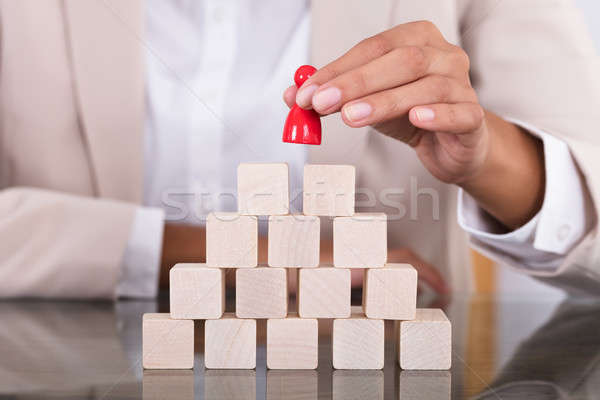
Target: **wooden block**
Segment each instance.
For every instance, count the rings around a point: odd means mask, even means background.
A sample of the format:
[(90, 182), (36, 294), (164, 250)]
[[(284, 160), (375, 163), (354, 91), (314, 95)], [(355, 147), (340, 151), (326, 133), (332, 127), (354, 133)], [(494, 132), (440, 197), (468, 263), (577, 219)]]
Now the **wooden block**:
[(304, 168), (303, 211), (304, 215), (337, 216), (350, 216), (354, 214), (355, 198), (355, 168), (351, 165), (329, 165), (307, 164)]
[(363, 297), (363, 305), (365, 313), (368, 318), (394, 320), (410, 320), (415, 318), (416, 308), (417, 286), (417, 271), (410, 264), (386, 264), (385, 268), (371, 269), (365, 270), (364, 288)]
[(207, 266), (211, 267), (228, 268), (252, 268), (257, 266), (258, 242), (258, 222), (256, 217), (250, 216), (240, 215), (236, 213), (228, 213), (221, 212), (208, 214), (206, 228), (206, 256)]
[(320, 268), (303, 269), (299, 269), (298, 300), (298, 313), (301, 318), (348, 318), (351, 313), (351, 271), (346, 269), (327, 267), (318, 267)]
[(336, 369), (382, 369), (384, 365), (384, 321), (380, 319), (368, 319), (363, 313), (353, 313), (350, 319), (335, 319), (333, 323), (332, 343), (333, 357), (333, 367)]
[(191, 370), (143, 370), (142, 396), (144, 400), (160, 400), (169, 399), (194, 400), (194, 372)]
[(143, 315), (143, 368), (148, 369), (189, 369), (193, 368), (194, 362), (194, 322), (191, 320), (177, 320), (171, 319), (168, 313), (147, 313)]
[(441, 309), (417, 309), (415, 319), (411, 321), (400, 321), (400, 327), (399, 350), (399, 361), (401, 369), (416, 370), (446, 370), (451, 368), (451, 323)]
[(403, 400), (427, 400), (432, 399), (447, 400), (451, 400), (451, 375), (449, 371), (401, 371), (399, 381), (399, 398)]
[(236, 272), (236, 314), (238, 318), (255, 318), (259, 319), (268, 318), (285, 318), (288, 310), (288, 299), (287, 270), (282, 268), (258, 267), (251, 269), (238, 269)]
[(332, 400), (384, 400), (384, 376), (382, 371), (378, 370), (357, 371), (349, 370), (337, 370), (333, 372), (332, 395)]
[(207, 268), (205, 264), (184, 264), (176, 264), (170, 271), (170, 314), (172, 319), (218, 319), (223, 315), (225, 308), (225, 269)]
[(335, 217), (333, 224), (333, 258), (335, 267), (350, 268), (376, 268), (383, 267), (387, 260), (387, 216), (383, 213), (358, 213), (350, 217)]
[(318, 400), (318, 376), (316, 371), (303, 370), (297, 371), (273, 370), (268, 370), (266, 378), (266, 400)]
[(289, 213), (289, 178), (288, 165), (285, 163), (243, 163), (238, 165), (238, 210), (240, 214), (249, 215), (284, 215)]
[(213, 369), (254, 369), (256, 366), (256, 320), (250, 319), (240, 319), (236, 318), (230, 313), (226, 313), (222, 319), (216, 320), (207, 320), (205, 323), (205, 349), (204, 358), (206, 368)]
[(267, 322), (267, 368), (272, 369), (316, 369), (318, 365), (318, 323), (317, 319), (301, 319), (295, 314), (283, 319), (269, 319)]
[(252, 370), (251, 371), (233, 370), (206, 370), (204, 374), (204, 399), (209, 400), (256, 400), (256, 372)]
[(268, 265), (272, 267), (286, 267), (290, 268), (309, 267), (317, 267), (319, 263), (320, 237), (320, 220), (318, 216), (288, 215), (286, 216), (270, 216), (268, 230)]

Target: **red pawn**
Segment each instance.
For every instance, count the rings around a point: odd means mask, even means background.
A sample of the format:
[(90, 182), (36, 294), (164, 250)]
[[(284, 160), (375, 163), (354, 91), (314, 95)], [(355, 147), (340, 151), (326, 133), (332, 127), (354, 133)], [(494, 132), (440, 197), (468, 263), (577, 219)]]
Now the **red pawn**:
[[(321, 145), (321, 123), (319, 114), (315, 111), (311, 109), (307, 110), (300, 108), (296, 103), (290, 111), (285, 122), (283, 133), (283, 142), (291, 143), (317, 145)], [(316, 70), (313, 66), (308, 65), (304, 65), (298, 68), (294, 76), (295, 83), (298, 89)]]

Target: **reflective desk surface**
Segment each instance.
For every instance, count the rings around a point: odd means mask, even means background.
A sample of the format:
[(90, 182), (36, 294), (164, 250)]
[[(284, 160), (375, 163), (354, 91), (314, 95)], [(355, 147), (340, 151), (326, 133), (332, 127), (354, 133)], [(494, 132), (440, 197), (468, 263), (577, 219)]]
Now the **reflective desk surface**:
[(453, 323), (453, 365), (451, 371), (433, 372), (402, 371), (398, 367), (392, 339), (393, 323), (386, 323), (386, 360), (384, 371), (334, 371), (331, 366), (330, 321), (320, 320), (319, 368), (315, 371), (284, 371), (266, 370), (265, 336), (266, 324), (261, 320), (258, 325), (257, 369), (250, 371), (206, 371), (203, 367), (203, 322), (197, 322), (195, 370), (191, 371), (143, 371), (141, 365), (142, 313), (168, 311), (165, 296), (156, 301), (121, 301), (116, 303), (52, 302), (25, 301), (0, 303), (0, 399), (66, 398), (113, 399), (375, 399), (600, 399), (600, 300), (563, 300), (555, 298), (516, 297), (496, 299), (492, 297), (455, 297), (443, 306)]

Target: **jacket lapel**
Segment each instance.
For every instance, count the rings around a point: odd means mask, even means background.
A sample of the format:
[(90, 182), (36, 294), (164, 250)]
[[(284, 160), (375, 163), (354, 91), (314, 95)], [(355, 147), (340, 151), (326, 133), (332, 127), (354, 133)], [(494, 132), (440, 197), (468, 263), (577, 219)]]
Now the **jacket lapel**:
[(97, 196), (139, 203), (141, 200), (143, 158), (143, 92), (144, 73), (142, 56), (143, 14), (142, 0), (118, 1), (64, 0), (68, 39), (71, 53), (76, 95), (83, 133), (86, 139), (91, 163), (97, 186)]

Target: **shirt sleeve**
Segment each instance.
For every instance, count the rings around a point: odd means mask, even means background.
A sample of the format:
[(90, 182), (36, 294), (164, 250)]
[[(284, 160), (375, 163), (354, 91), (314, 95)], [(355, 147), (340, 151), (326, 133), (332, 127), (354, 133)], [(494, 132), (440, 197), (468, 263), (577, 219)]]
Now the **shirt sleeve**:
[(460, 226), (470, 234), (472, 242), (485, 249), (487, 254), (499, 260), (512, 259), (527, 268), (536, 269), (557, 269), (566, 255), (584, 236), (590, 228), (587, 223), (590, 211), (586, 207), (586, 186), (566, 143), (559, 139), (537, 128), (516, 120), (510, 122), (520, 126), (543, 141), (546, 181), (543, 205), (537, 215), (521, 227), (507, 233), (497, 221), (477, 205), (476, 201), (468, 194), (461, 189), (458, 195), (458, 221)]
[(122, 273), (116, 289), (117, 297), (151, 298), (157, 295), (164, 222), (164, 211), (159, 208), (139, 207), (136, 211), (128, 243), (122, 260)]

